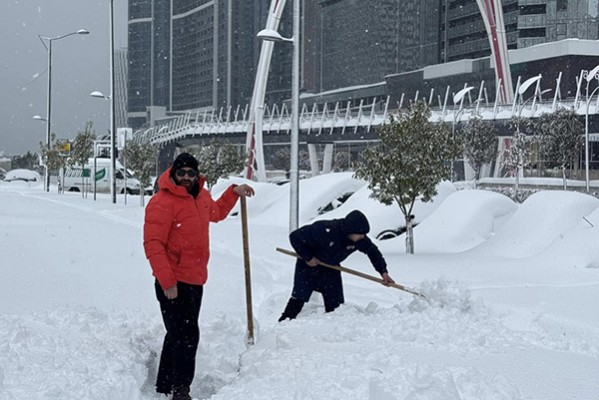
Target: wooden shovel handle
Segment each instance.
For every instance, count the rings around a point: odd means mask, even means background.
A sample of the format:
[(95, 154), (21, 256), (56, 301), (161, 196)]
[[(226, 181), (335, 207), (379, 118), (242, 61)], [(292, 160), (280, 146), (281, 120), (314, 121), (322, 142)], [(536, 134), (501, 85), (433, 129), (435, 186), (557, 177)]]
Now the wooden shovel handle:
[[(425, 296), (408, 287), (395, 283), (385, 283), (383, 279), (354, 270), (338, 265), (339, 266), (331, 265), (320, 261), (320, 265), (343, 272), (351, 274), (359, 277), (386, 285), (415, 295), (425, 299)], [(293, 257), (300, 258), (298, 254), (289, 250), (284, 249), (277, 247), (276, 250), (282, 253)]]

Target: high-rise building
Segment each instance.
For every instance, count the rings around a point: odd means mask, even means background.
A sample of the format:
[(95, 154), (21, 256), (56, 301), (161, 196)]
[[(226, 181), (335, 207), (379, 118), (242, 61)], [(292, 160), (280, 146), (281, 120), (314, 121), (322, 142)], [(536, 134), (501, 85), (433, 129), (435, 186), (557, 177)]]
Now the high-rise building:
[[(252, 95), (255, 73), (261, 44), (255, 34), (265, 26), (270, 0), (261, 0), (253, 2), (225, 0), (129, 0), (129, 58), (128, 115), (131, 126), (137, 127), (171, 113), (202, 109), (209, 109), (248, 104)], [(276, 47), (272, 57), (271, 70), (267, 97), (272, 96), (277, 102), (290, 96), (291, 47), (283, 44)], [(282, 23), (281, 34), (291, 33), (291, 24)], [(291, 21), (291, 11), (288, 7), (286, 20)]]
[[(255, 36), (265, 25), (271, 0), (129, 0), (129, 55), (128, 122), (135, 127), (173, 113), (248, 104), (251, 98), (261, 43)], [(418, 71), (425, 67), (465, 59), (480, 60), (481, 68), (489, 69), (490, 45), (476, 0), (299, 0), (302, 11), (301, 44), (301, 79), (300, 90), (315, 94), (345, 88), (384, 83), (389, 76)], [(508, 49), (519, 49), (542, 43), (571, 38), (598, 39), (598, 0), (496, 0), (502, 3)], [(290, 98), (292, 45), (278, 42), (274, 47), (267, 86), (266, 103), (277, 103)], [(278, 29), (283, 37), (292, 37), (292, 0), (288, 0)]]
[(320, 73), (321, 91), (329, 90), (384, 81), (385, 75), (421, 68), (439, 62), (439, 0), (321, 0), (322, 26), (320, 52), (321, 58)]
[(128, 86), (127, 90), (128, 108), (128, 125), (132, 127), (138, 127), (146, 122), (146, 111), (148, 107), (153, 105), (151, 83), (153, 81), (152, 64), (153, 34), (152, 36), (153, 22), (153, 13), (152, 8), (153, 0), (134, 0), (129, 2), (128, 13)]
[[(539, 44), (571, 38), (597, 40), (599, 29), (598, 19), (599, 7), (597, 0), (501, 0), (502, 5), (508, 49), (524, 48)], [(476, 0), (442, 0), (440, 6), (442, 23), (441, 27), (442, 35), (442, 62), (471, 58), (477, 58), (490, 55), (490, 46), (486, 35), (484, 26)]]
[(114, 51), (115, 77), (114, 87), (115, 95), (115, 121), (116, 127), (127, 127), (127, 81), (128, 77), (127, 66), (127, 49), (119, 49)]

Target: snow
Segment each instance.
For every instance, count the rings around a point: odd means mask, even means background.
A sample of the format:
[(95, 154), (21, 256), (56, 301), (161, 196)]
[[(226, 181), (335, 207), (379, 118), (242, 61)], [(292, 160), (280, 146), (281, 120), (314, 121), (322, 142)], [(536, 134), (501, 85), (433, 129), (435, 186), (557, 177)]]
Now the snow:
[[(192, 392), (197, 399), (228, 400), (237, 399), (504, 400), (596, 400), (599, 394), (599, 200), (583, 194), (556, 190), (536, 193), (520, 205), (499, 194), (480, 190), (458, 190), (450, 183), (443, 183), (433, 203), (416, 203), (415, 255), (405, 254), (404, 237), (377, 242), (388, 262), (390, 275), (400, 284), (420, 291), (426, 300), (349, 275), (344, 276), (346, 303), (333, 313), (325, 314), (320, 296), (315, 294), (296, 320), (276, 323), (290, 294), (294, 259), (275, 251), (276, 247), (288, 248), (289, 185), (253, 184), (258, 193), (248, 203), (253, 305), (256, 330), (256, 345), (246, 346), (246, 319), (241, 224), (237, 206), (226, 220), (211, 227), (210, 277), (206, 286), (201, 315), (201, 340)], [(113, 205), (109, 195), (99, 194), (97, 202), (74, 193), (44, 192), (41, 183), (0, 182), (0, 275), (4, 283), (0, 295), (0, 400), (40, 399), (143, 400), (161, 399), (152, 390), (164, 331), (153, 287), (153, 279), (142, 249), (143, 209), (135, 199)], [(300, 222), (340, 217), (359, 207), (371, 220), (372, 234), (404, 224), (397, 206), (384, 206), (369, 198), (365, 182), (354, 180), (350, 174), (330, 174), (300, 181)], [(349, 257), (343, 266), (376, 275), (364, 254)], [(321, 216), (317, 211), (343, 194), (356, 191), (342, 206)], [(217, 195), (231, 181), (220, 181), (212, 190)]]

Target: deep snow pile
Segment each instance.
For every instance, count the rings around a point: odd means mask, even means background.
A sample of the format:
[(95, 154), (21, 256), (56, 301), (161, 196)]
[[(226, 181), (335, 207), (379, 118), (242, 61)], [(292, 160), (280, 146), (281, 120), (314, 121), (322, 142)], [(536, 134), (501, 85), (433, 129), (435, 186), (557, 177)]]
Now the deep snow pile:
[[(451, 184), (443, 184), (434, 203), (417, 204), (416, 255), (405, 255), (403, 237), (379, 242), (393, 279), (424, 294), (424, 299), (351, 276), (344, 276), (346, 303), (333, 313), (325, 314), (320, 296), (315, 294), (296, 320), (276, 323), (291, 290), (294, 259), (273, 250), (277, 247), (287, 248), (288, 186), (256, 184), (257, 196), (248, 202), (256, 345), (246, 347), (245, 298), (240, 220), (237, 208), (229, 219), (212, 226), (212, 255), (201, 315), (201, 342), (192, 394), (201, 399), (257, 399), (482, 400), (525, 399), (530, 400), (597, 399), (599, 368), (599, 267), (599, 205), (594, 198), (576, 193), (544, 192), (518, 206), (502, 195), (474, 190), (456, 191)], [(107, 195), (95, 202), (75, 194), (44, 193), (40, 185), (0, 182), (0, 274), (4, 283), (0, 296), (0, 400), (160, 399), (152, 391), (164, 331), (141, 243), (143, 210), (133, 195), (128, 204), (111, 205)], [(365, 184), (344, 173), (301, 182), (300, 197), (302, 224), (314, 218), (337, 218), (358, 207), (367, 213), (374, 230), (393, 229), (403, 222), (396, 206), (383, 206), (369, 199)], [(357, 253), (344, 262), (344, 266), (374, 275), (366, 257)], [(317, 211), (348, 191), (356, 191), (342, 207), (321, 216)], [(229, 182), (220, 182), (213, 190), (222, 190)]]

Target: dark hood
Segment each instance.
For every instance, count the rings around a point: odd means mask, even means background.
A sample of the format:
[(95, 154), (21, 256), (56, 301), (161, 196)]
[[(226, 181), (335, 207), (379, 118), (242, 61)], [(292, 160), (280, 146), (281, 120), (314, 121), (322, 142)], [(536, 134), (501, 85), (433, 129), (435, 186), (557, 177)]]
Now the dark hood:
[(347, 215), (343, 220), (342, 225), (344, 233), (348, 234), (367, 234), (370, 229), (369, 223), (365, 215), (361, 212), (357, 210), (354, 210)]

